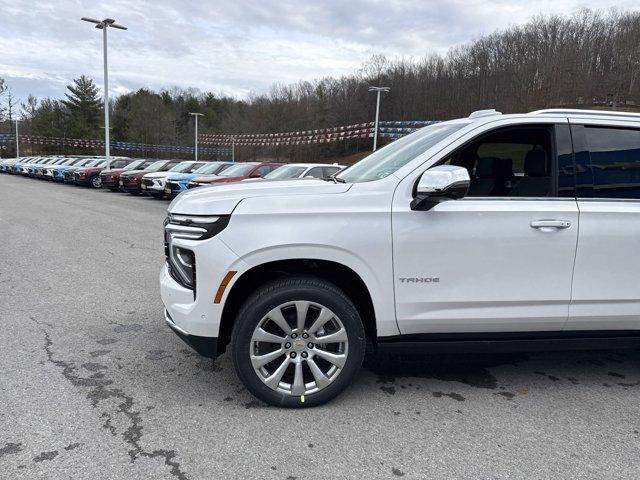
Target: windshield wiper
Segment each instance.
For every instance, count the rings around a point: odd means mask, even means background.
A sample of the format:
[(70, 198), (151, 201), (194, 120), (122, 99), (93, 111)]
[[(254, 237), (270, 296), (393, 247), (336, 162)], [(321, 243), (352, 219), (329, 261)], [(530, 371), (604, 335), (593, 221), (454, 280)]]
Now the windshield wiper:
[(323, 177), (322, 179), (326, 181), (332, 181), (337, 184), (338, 183), (345, 183), (347, 182), (343, 179), (334, 176), (330, 176), (328, 177)]

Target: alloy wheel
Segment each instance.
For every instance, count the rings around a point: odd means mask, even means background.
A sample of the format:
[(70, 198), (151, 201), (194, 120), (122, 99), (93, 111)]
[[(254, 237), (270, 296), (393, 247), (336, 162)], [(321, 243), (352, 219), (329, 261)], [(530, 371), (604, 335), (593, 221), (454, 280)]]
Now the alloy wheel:
[(260, 321), (254, 330), (250, 344), (250, 355), (251, 363), (256, 374), (264, 384), (275, 391), (293, 396), (302, 396), (315, 393), (325, 388), (335, 380), (345, 366), (348, 353), (348, 338), (346, 330), (340, 319), (328, 308), (315, 302), (305, 301), (292, 301), (280, 305), (268, 312)]

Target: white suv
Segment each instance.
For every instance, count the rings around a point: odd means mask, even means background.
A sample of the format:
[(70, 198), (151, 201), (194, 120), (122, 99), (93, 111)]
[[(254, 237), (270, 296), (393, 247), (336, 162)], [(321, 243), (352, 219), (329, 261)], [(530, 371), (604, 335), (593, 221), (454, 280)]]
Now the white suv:
[(502, 115), (494, 111), (475, 112), (470, 117), (431, 125), (388, 145), (328, 180), (242, 183), (184, 192), (170, 206), (165, 231), (167, 261), (159, 277), (168, 326), (200, 353), (214, 358), (230, 344), (237, 373), (248, 389), (259, 398), (274, 405), (300, 407), (318, 405), (334, 397), (349, 384), (361, 367), (367, 343), (375, 350), (420, 347), (428, 351), (466, 348), (637, 347), (640, 329), (640, 116), (626, 113), (571, 110), (545, 110), (526, 114)]

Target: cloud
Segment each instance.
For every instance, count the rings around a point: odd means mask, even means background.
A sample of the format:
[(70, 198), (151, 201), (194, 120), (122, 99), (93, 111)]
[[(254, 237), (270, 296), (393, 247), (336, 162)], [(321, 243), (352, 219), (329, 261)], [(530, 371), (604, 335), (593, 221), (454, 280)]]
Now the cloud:
[(102, 85), (101, 33), (79, 17), (113, 18), (130, 28), (126, 31), (109, 30), (110, 80), (114, 92), (119, 93), (144, 87), (158, 89), (175, 85), (241, 96), (254, 92), (265, 92), (274, 83), (285, 83), (351, 73), (373, 54), (381, 53), (389, 57), (417, 58), (431, 52), (440, 52), (498, 29), (523, 23), (536, 14), (572, 14), (584, 7), (638, 9), (638, 1), (582, 0), (541, 0), (537, 2), (506, 0), (355, 0), (299, 1), (286, 0), (204, 1), (136, 0), (73, 0), (16, 2), (12, 0), (0, 0), (0, 76), (5, 77), (18, 96), (24, 99), (29, 92), (41, 96), (63, 96), (66, 83), (85, 73)]

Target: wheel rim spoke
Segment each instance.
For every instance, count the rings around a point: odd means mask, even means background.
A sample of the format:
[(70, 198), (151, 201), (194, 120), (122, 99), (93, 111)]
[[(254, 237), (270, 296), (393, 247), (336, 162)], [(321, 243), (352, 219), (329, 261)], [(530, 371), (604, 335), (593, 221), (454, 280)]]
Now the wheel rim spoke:
[(277, 369), (268, 377), (264, 379), (264, 383), (268, 386), (273, 389), (277, 388), (286, 370), (290, 363), (290, 359), (286, 356), (283, 361)]
[[(256, 375), (267, 387), (282, 394), (294, 397), (312, 395), (330, 385), (345, 366), (348, 355), (348, 337), (346, 328), (337, 316), (328, 308), (313, 301), (293, 299), (274, 308), (266, 314), (256, 326), (251, 337), (249, 356)], [(307, 315), (316, 320), (310, 321), (311, 326), (307, 327)], [(262, 353), (273, 348), (278, 348), (267, 353)], [(279, 327), (277, 331), (271, 322)], [(323, 346), (333, 344), (331, 348)]]
[(341, 329), (335, 332), (319, 337), (315, 336), (315, 341), (318, 343), (339, 343), (347, 341), (347, 334), (345, 329), (341, 327)]
[(309, 302), (297, 301), (295, 303), (297, 314), (297, 331), (300, 332), (304, 331), (306, 317), (309, 306)]
[(281, 307), (276, 307), (267, 314), (267, 317), (271, 319), (275, 323), (283, 330), (285, 334), (290, 335), (292, 332), (292, 330), (287, 322), (283, 316), (281, 311)]
[(334, 317), (333, 312), (327, 309), (322, 308), (319, 314), (317, 319), (316, 319), (308, 330), (309, 333), (313, 334), (321, 328), (325, 324)]
[(259, 327), (253, 334), (252, 341), (257, 342), (261, 342), (281, 344), (285, 341), (285, 337), (281, 337), (277, 335), (270, 333)]
[(291, 389), (291, 395), (297, 396), (304, 395), (305, 391), (305, 385), (303, 377), (303, 371), (301, 362), (295, 363), (295, 367), (294, 380)]
[(281, 356), (284, 354), (284, 350), (281, 348), (275, 351), (262, 355), (257, 355), (259, 356), (253, 355), (251, 357), (251, 361), (254, 368), (260, 368)]
[(346, 355), (342, 354), (336, 354), (332, 353), (319, 349), (315, 349), (314, 352), (315, 355), (327, 361), (340, 368), (343, 368), (346, 361)]
[(308, 366), (315, 380), (317, 388), (323, 388), (328, 385), (330, 381), (326, 375), (322, 371), (313, 359), (309, 358), (307, 361)]

